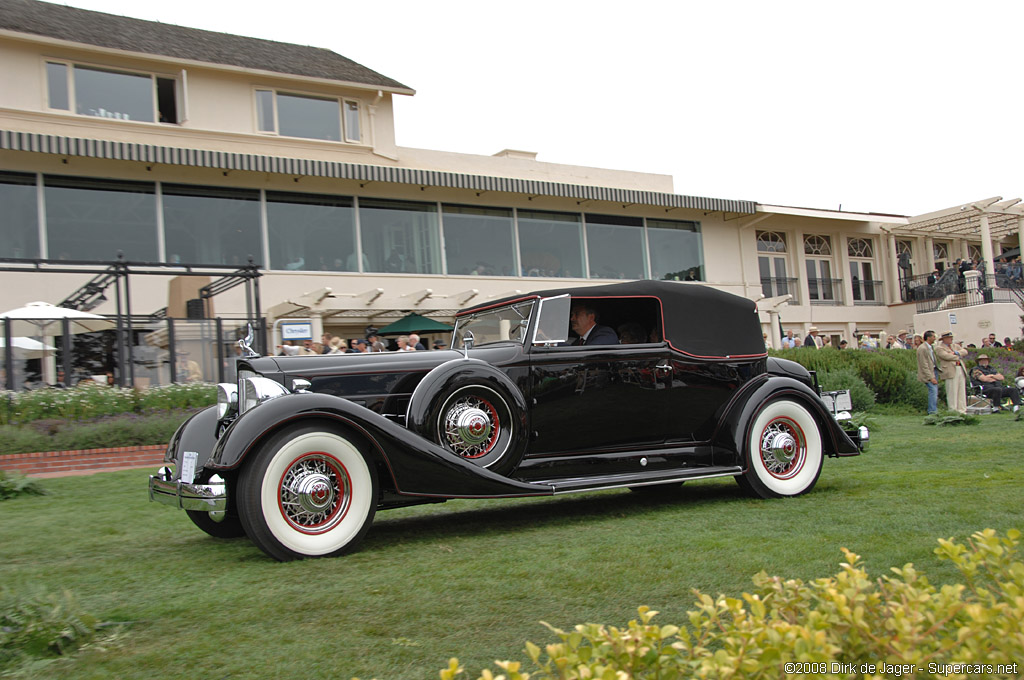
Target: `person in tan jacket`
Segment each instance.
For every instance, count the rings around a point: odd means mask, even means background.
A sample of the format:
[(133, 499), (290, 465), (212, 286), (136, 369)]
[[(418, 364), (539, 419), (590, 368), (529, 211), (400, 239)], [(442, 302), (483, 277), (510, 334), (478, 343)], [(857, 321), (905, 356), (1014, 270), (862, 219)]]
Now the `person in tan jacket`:
[(944, 380), (947, 400), (947, 407), (962, 414), (966, 414), (966, 373), (963, 362), (967, 355), (967, 350), (963, 349), (961, 345), (953, 343), (953, 334), (950, 330), (941, 334), (940, 341), (934, 347), (939, 375)]
[(917, 364), (917, 374), (918, 380), (926, 384), (928, 396), (927, 414), (933, 414), (937, 412), (938, 379), (938, 372), (934, 350), (935, 336), (934, 331), (929, 330), (924, 333), (923, 342), (916, 348)]

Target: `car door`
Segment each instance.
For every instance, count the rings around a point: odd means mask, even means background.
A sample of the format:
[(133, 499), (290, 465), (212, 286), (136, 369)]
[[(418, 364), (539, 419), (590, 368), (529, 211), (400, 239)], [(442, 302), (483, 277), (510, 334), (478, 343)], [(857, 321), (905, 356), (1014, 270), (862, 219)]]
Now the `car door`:
[(530, 354), (531, 388), (533, 407), (531, 413), (532, 444), (529, 455), (534, 457), (602, 451), (626, 450), (658, 446), (675, 433), (670, 406), (671, 373), (668, 348), (662, 343), (645, 345), (619, 345), (564, 347), (533, 347)]

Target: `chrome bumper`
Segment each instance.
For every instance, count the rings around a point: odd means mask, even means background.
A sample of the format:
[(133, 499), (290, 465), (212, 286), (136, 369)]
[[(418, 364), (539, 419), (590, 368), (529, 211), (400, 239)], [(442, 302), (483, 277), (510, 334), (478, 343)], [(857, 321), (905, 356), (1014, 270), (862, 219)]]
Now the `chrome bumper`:
[(202, 484), (191, 484), (173, 480), (169, 468), (161, 468), (158, 474), (149, 477), (149, 500), (186, 510), (213, 512), (224, 512), (227, 508), (227, 485), (216, 475), (209, 482)]

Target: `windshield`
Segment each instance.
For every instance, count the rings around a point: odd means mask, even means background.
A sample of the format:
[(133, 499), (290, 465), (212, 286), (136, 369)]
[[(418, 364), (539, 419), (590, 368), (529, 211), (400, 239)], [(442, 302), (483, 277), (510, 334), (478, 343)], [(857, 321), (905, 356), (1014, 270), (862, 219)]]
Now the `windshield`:
[(453, 348), (459, 348), (463, 346), (462, 338), (467, 330), (472, 331), (474, 337), (473, 344), (479, 346), (492, 343), (512, 341), (521, 343), (525, 340), (528, 323), (535, 301), (531, 300), (524, 302), (481, 312), (469, 316), (457, 319), (455, 331)]

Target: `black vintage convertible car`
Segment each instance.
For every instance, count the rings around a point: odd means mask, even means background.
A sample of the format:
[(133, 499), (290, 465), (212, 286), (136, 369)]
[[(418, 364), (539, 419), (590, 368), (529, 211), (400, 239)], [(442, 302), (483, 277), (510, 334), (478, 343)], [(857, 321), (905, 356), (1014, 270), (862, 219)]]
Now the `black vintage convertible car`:
[[(451, 350), (440, 351), (259, 358), (253, 353), (238, 364), (238, 383), (218, 385), (218, 405), (198, 413), (180, 427), (167, 447), (166, 466), (149, 480), (150, 499), (182, 508), (199, 528), (218, 538), (245, 535), (276, 560), (339, 555), (355, 548), (378, 510), (455, 498), (541, 496), (623, 487), (635, 489), (731, 475), (751, 494), (767, 498), (799, 495), (814, 488), (825, 456), (857, 455), (869, 436), (866, 429), (845, 433), (819, 396), (815, 376), (796, 363), (767, 357), (754, 302), (698, 284), (643, 281), (539, 292), (468, 308), (458, 313)], [(581, 310), (600, 322), (605, 344), (580, 344), (571, 331)]]

